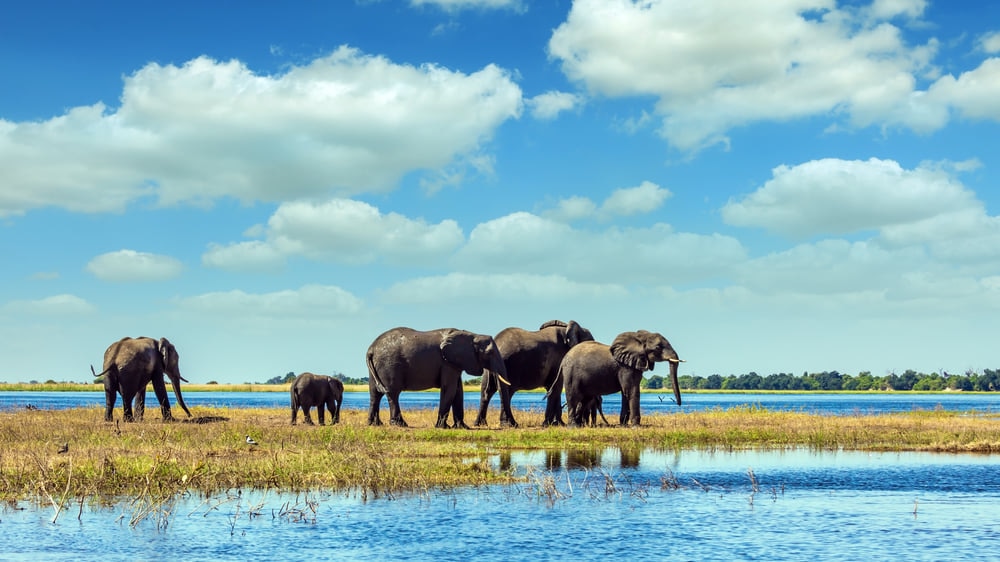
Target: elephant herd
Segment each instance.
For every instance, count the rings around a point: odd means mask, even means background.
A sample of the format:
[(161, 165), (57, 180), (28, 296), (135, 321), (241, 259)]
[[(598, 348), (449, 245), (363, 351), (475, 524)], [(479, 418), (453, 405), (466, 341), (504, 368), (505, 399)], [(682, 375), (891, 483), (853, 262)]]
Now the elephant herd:
[[(518, 427), (511, 408), (511, 397), (519, 390), (546, 389), (546, 404), (543, 425), (563, 425), (561, 399), (564, 389), (569, 426), (594, 425), (604, 395), (622, 393), (620, 424), (640, 425), (640, 380), (659, 362), (668, 362), (676, 404), (682, 404), (676, 375), (680, 358), (667, 339), (660, 334), (643, 330), (620, 333), (610, 345), (596, 342), (591, 332), (577, 323), (552, 320), (531, 331), (511, 326), (494, 337), (451, 328), (423, 331), (398, 326), (377, 336), (366, 352), (370, 400), (368, 424), (381, 425), (380, 406), (383, 395), (388, 399), (390, 425), (406, 426), (399, 404), (400, 392), (439, 388), (440, 396), (436, 427), (447, 428), (450, 414), (452, 427), (465, 428), (462, 372), (482, 377), (480, 403), (475, 425), (484, 427), (491, 398), (500, 391), (500, 427)], [(165, 338), (122, 338), (105, 351), (103, 373), (106, 398), (105, 420), (111, 421), (117, 393), (123, 397), (125, 421), (142, 420), (146, 385), (151, 382), (165, 420), (173, 420), (163, 376), (169, 376), (178, 404), (191, 415), (181, 396), (179, 363), (175, 347)], [(307, 424), (311, 424), (310, 407), (317, 406), (320, 425), (325, 424), (325, 411), (329, 411), (332, 423), (339, 423), (344, 386), (337, 378), (303, 372), (291, 383), (290, 394), (293, 426), (300, 408)]]

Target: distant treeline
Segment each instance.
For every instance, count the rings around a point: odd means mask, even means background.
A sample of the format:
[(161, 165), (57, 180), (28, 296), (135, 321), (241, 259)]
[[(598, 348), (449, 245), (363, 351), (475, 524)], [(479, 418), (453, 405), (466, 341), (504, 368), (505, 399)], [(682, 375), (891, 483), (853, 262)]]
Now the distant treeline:
[[(911, 369), (900, 374), (892, 373), (879, 377), (865, 371), (853, 376), (835, 371), (827, 371), (798, 375), (779, 373), (762, 376), (754, 372), (738, 375), (731, 374), (726, 376), (715, 374), (707, 376), (684, 375), (678, 377), (680, 388), (690, 390), (768, 390), (809, 391), (865, 391), (869, 390), (924, 391), (957, 390), (966, 391), (1000, 391), (1000, 370), (985, 369), (982, 373), (968, 371), (963, 374), (935, 373), (920, 373)], [(659, 375), (651, 375), (643, 380), (641, 388), (654, 389), (669, 388), (669, 380)], [(368, 385), (368, 377), (354, 378), (335, 371), (331, 376), (340, 380), (346, 385)], [(276, 376), (260, 384), (290, 384), (297, 374), (289, 371), (286, 375)], [(479, 385), (481, 378), (467, 379), (464, 384)]]
[[(854, 376), (833, 371), (814, 373), (804, 373), (799, 376), (787, 373), (779, 373), (762, 376), (754, 372), (745, 374), (724, 376), (717, 374), (706, 376), (683, 375), (678, 377), (679, 386), (683, 389), (728, 390), (855, 391), (877, 390), (920, 391), (958, 390), (965, 391), (1000, 391), (1000, 370), (985, 369), (981, 374), (969, 371), (963, 374), (935, 373), (919, 373), (913, 370), (907, 370), (901, 374), (892, 373), (879, 377), (865, 371)], [(646, 379), (644, 388), (655, 389), (669, 387), (669, 380), (659, 375), (652, 375)]]
[[(360, 378), (355, 378), (349, 377), (342, 373), (338, 372), (335, 372), (329, 376), (338, 379), (346, 385), (368, 385), (368, 377)], [(282, 376), (276, 376), (262, 383), (253, 383), (256, 384), (271, 384), (275, 385), (282, 384), (289, 384), (294, 381), (297, 375), (293, 372), (289, 372)]]

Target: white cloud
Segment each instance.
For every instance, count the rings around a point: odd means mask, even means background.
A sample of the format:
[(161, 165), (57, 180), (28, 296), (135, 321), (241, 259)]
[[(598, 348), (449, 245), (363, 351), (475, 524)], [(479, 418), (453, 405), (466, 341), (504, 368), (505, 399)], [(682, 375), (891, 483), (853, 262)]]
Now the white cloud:
[(670, 191), (648, 181), (644, 181), (639, 185), (634, 187), (617, 189), (599, 206), (588, 198), (576, 196), (560, 200), (555, 208), (545, 212), (544, 217), (563, 222), (570, 222), (584, 218), (595, 217), (600, 220), (611, 220), (615, 218), (653, 212), (662, 206), (665, 201), (673, 195)]
[(531, 98), (527, 103), (531, 109), (531, 113), (534, 118), (541, 120), (551, 120), (556, 118), (559, 113), (577, 108), (583, 103), (583, 99), (580, 95), (564, 92), (551, 91)]
[(336, 286), (306, 285), (297, 290), (286, 290), (268, 293), (256, 294), (235, 290), (224, 292), (214, 292), (175, 300), (177, 305), (184, 310), (209, 316), (229, 319), (250, 318), (295, 319), (304, 318), (321, 319), (333, 317), (356, 315), (364, 309), (363, 300)]
[(120, 211), (139, 197), (155, 196), (161, 204), (210, 201), (225, 196), (246, 200), (280, 201), (333, 193), (350, 194), (391, 189), (401, 176), (415, 170), (440, 170), (482, 149), (498, 126), (521, 114), (521, 91), (506, 72), (491, 64), (469, 75), (429, 64), (420, 66), (402, 65), (343, 46), (330, 54), (276, 76), (258, 75), (238, 61), (219, 62), (202, 56), (181, 66), (150, 64), (126, 78), (120, 106), (116, 111), (99, 104), (69, 109), (66, 114), (46, 121), (17, 123), (0, 120), (0, 168), (5, 172), (0, 190), (0, 215), (17, 214), (37, 207), (56, 206), (83, 212)]
[(457, 253), (456, 263), (464, 271), (503, 273), (558, 274), (577, 281), (592, 283), (650, 283), (660, 285), (670, 285), (722, 274), (746, 259), (745, 250), (737, 240), (726, 236), (674, 232), (669, 225), (659, 223), (647, 228), (611, 228), (594, 231), (574, 228), (558, 221), (523, 212), (519, 212), (479, 224), (470, 234), (468, 243)]
[(181, 262), (174, 258), (167, 256), (135, 251), (128, 249), (102, 254), (92, 259), (86, 266), (86, 270), (98, 278), (107, 281), (128, 282), (161, 281), (179, 276), (184, 268)]
[(989, 58), (977, 68), (961, 74), (957, 79), (950, 75), (943, 76), (930, 87), (927, 96), (945, 106), (951, 106), (964, 117), (974, 119), (988, 119), (1000, 121), (1000, 83), (1000, 58)]
[(80, 297), (68, 294), (61, 294), (37, 300), (15, 300), (4, 304), (0, 311), (8, 314), (20, 316), (71, 316), (92, 314), (97, 311), (96, 307)]
[(506, 274), (478, 274), (452, 273), (447, 275), (414, 279), (397, 283), (388, 288), (382, 295), (383, 300), (394, 303), (416, 303), (451, 302), (469, 300), (521, 303), (525, 301), (534, 301), (547, 303), (588, 299), (619, 298), (627, 295), (627, 290), (618, 284), (598, 284), (572, 281), (560, 275)]
[(1000, 32), (991, 32), (980, 38), (980, 46), (983, 51), (990, 54), (1000, 53)]
[(827, 0), (748, 0), (735, 3), (724, 0), (697, 0), (662, 2), (606, 2), (599, 0), (575, 1), (566, 21), (553, 33), (549, 45), (550, 54), (561, 62), (564, 73), (595, 94), (611, 97), (656, 97), (655, 110), (662, 120), (661, 133), (673, 146), (691, 151), (725, 141), (728, 129), (760, 121), (778, 121), (827, 114), (845, 114), (852, 126), (916, 121), (928, 127), (927, 117), (904, 112), (914, 91), (917, 73), (926, 71), (938, 45), (935, 40), (912, 48), (905, 43), (898, 28), (887, 21), (898, 16), (917, 18), (923, 13), (924, 1), (879, 1), (866, 11), (835, 7)]
[(648, 181), (644, 181), (639, 186), (619, 189), (612, 193), (601, 206), (601, 213), (610, 216), (630, 216), (653, 211), (657, 209), (672, 195), (670, 191)]
[(942, 169), (928, 165), (906, 171), (896, 161), (873, 159), (865, 161), (851, 161), (835, 159), (816, 160), (795, 166), (779, 166), (772, 171), (773, 177), (755, 192), (739, 200), (732, 200), (722, 208), (722, 218), (729, 224), (739, 226), (753, 226), (795, 237), (806, 237), (827, 234), (846, 234), (916, 222), (939, 215), (981, 207), (975, 195)]
[(416, 6), (435, 6), (449, 12), (454, 12), (471, 9), (487, 10), (502, 9), (511, 10), (515, 12), (523, 12), (526, 8), (523, 0), (410, 0), (411, 5)]
[(244, 271), (271, 272), (281, 269), (285, 263), (286, 255), (273, 245), (261, 240), (253, 240), (226, 245), (210, 244), (208, 250), (202, 255), (202, 264), (208, 267), (237, 271)]
[(436, 224), (429, 224), (420, 219), (411, 219), (396, 213), (383, 213), (367, 203), (345, 199), (336, 199), (324, 202), (295, 202), (282, 204), (269, 219), (265, 234), (267, 240), (242, 242), (224, 246), (212, 245), (201, 259), (206, 265), (228, 269), (248, 269), (265, 270), (281, 266), (287, 256), (302, 256), (315, 260), (354, 264), (364, 264), (380, 260), (390, 264), (427, 264), (442, 260), (455, 251), (464, 241), (464, 235), (455, 220), (446, 220)]

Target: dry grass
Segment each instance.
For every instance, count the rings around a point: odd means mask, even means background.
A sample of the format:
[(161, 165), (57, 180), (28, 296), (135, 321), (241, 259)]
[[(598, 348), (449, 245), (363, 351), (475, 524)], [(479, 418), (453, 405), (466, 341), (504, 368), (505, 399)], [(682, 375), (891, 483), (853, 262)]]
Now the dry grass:
[[(345, 409), (339, 426), (290, 426), (287, 409), (196, 409), (197, 419), (165, 424), (151, 411), (143, 423), (104, 423), (102, 406), (64, 410), (0, 412), (0, 499), (49, 498), (54, 505), (69, 498), (119, 499), (123, 497), (167, 498), (189, 490), (207, 495), (231, 489), (264, 488), (288, 490), (353, 489), (374, 496), (406, 490), (417, 491), (461, 485), (479, 485), (514, 481), (513, 474), (491, 469), (490, 457), (517, 450), (589, 450), (612, 446), (624, 450), (695, 448), (780, 448), (801, 446), (824, 449), (1000, 452), (1000, 422), (993, 418), (938, 411), (876, 416), (831, 416), (769, 411), (754, 407), (643, 417), (643, 427), (541, 428), (542, 413), (514, 412), (522, 428), (498, 430), (495, 411), (490, 420), (492, 427), (470, 430), (433, 429), (436, 413), (429, 409), (404, 412), (411, 428), (366, 426), (367, 412)], [(260, 443), (256, 447), (244, 443), (248, 433)], [(69, 452), (57, 452), (65, 442)]]

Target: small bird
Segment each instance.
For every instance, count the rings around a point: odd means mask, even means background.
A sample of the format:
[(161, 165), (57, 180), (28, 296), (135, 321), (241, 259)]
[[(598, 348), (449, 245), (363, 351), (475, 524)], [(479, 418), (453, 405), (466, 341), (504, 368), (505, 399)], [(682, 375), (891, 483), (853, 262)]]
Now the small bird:
[(246, 436), (246, 443), (252, 446), (258, 445), (258, 444), (251, 436), (247, 435)]
[(58, 454), (63, 454), (68, 452), (69, 448), (68, 442), (64, 443), (60, 448), (59, 447)]

